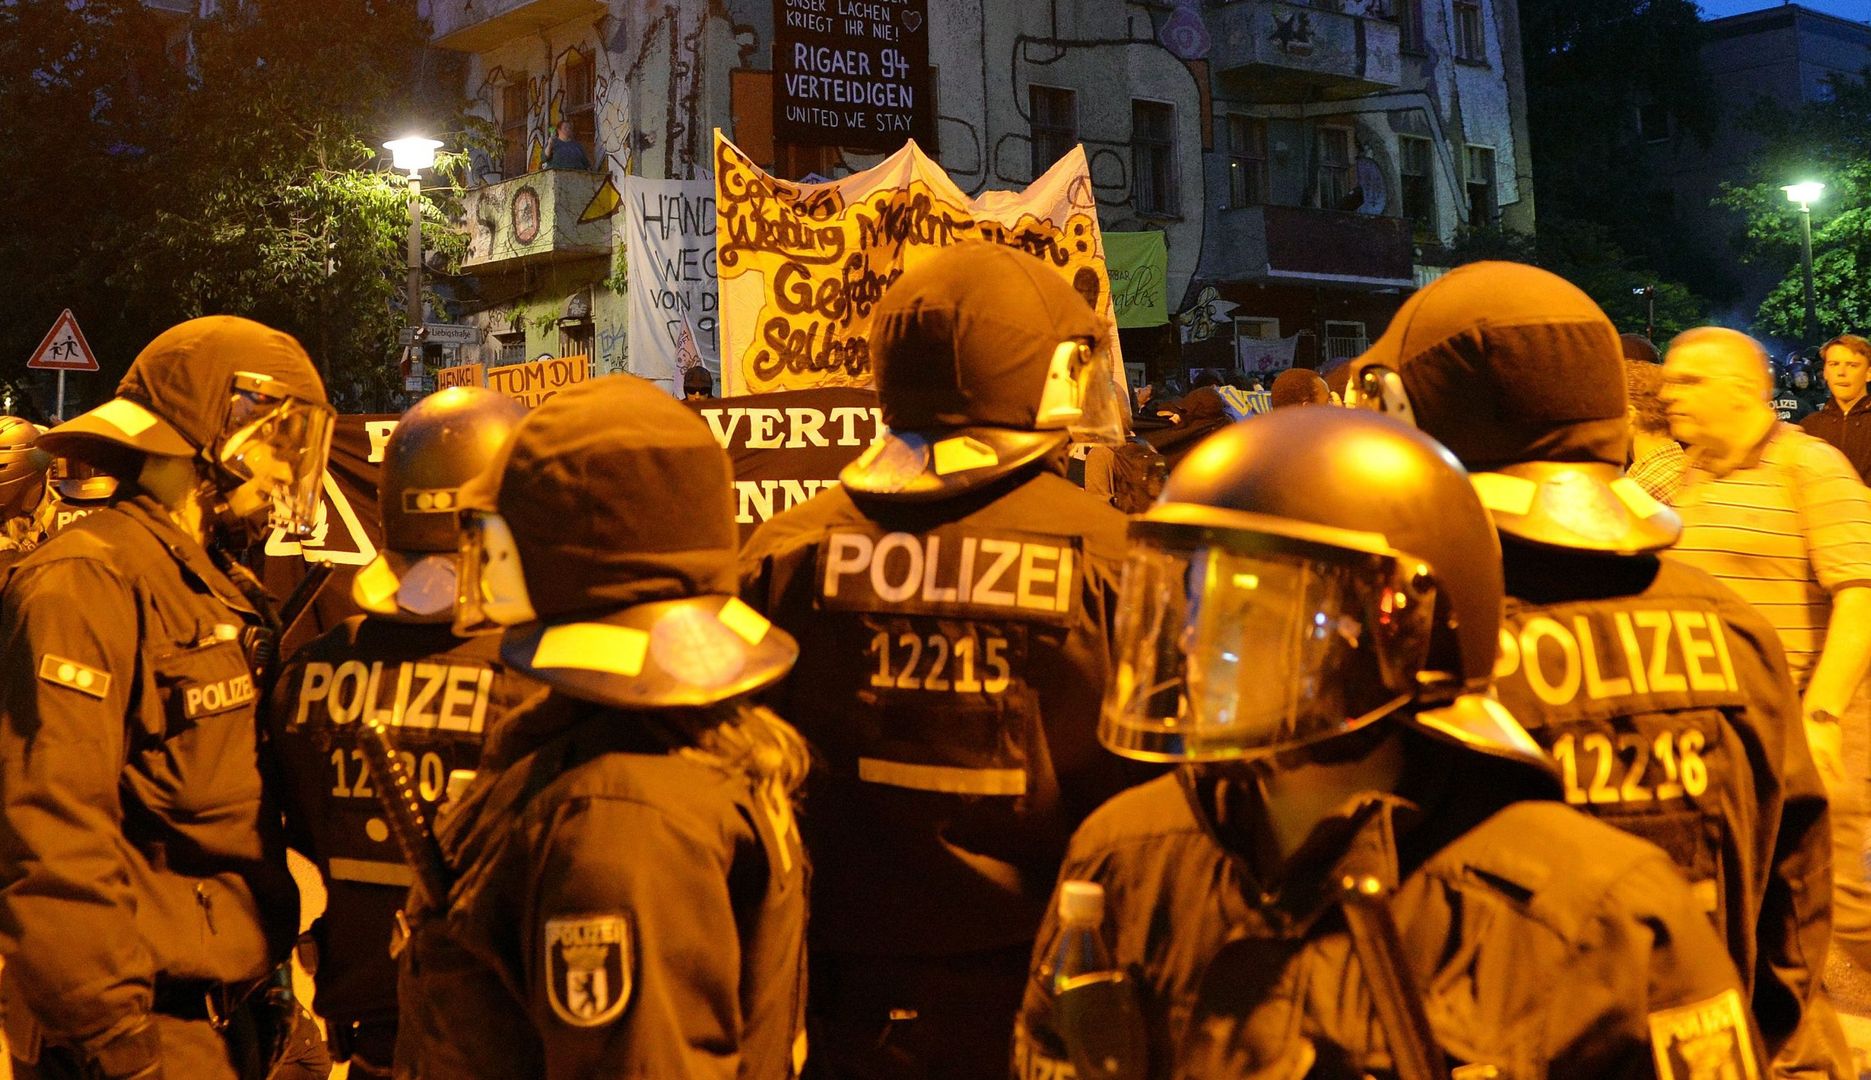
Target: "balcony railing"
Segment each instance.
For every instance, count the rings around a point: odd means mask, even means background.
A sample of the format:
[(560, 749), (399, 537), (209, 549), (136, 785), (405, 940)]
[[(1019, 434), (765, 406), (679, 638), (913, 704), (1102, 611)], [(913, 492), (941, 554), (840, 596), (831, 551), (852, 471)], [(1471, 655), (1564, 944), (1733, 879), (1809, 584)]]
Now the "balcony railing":
[(442, 47), (465, 52), (483, 52), (516, 38), (534, 36), (547, 29), (579, 18), (594, 17), (605, 12), (607, 6), (599, 0), (431, 0), (429, 13), (434, 43)]
[(594, 208), (594, 201), (608, 175), (600, 171), (546, 169), (467, 191), (463, 203), (471, 241), (463, 269), (487, 269), (605, 255), (611, 250), (611, 222)]
[(1263, 206), (1267, 275), (1274, 277), (1356, 284), (1409, 286), (1413, 284), (1413, 253), (1409, 223), (1401, 218), (1301, 207)]
[(1345, 99), (1397, 88), (1401, 85), (1400, 26), (1389, 18), (1384, 3), (1346, 3), (1341, 0), (1318, 0), (1314, 3), (1238, 0), (1207, 13), (1207, 21), (1215, 43), (1211, 55), (1229, 89), (1259, 102), (1284, 102)]

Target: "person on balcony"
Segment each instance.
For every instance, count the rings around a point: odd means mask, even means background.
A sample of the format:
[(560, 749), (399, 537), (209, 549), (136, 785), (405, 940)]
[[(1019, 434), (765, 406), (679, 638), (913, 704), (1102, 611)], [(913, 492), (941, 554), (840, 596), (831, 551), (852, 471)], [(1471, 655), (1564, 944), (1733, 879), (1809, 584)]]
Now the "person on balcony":
[(566, 169), (589, 170), (593, 168), (590, 157), (582, 143), (576, 140), (571, 120), (561, 120), (557, 126), (555, 135), (549, 144), (544, 165), (545, 169)]

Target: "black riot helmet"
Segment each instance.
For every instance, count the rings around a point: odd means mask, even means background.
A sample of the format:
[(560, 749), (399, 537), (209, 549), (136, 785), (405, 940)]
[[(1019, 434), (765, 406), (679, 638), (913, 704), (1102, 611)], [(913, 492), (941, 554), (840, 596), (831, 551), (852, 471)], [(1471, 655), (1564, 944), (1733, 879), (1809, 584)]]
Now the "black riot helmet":
[(1621, 473), (1630, 442), (1623, 351), (1615, 326), (1593, 300), (1572, 284), (1541, 268), (1509, 262), (1477, 262), (1457, 268), (1416, 293), (1401, 307), (1382, 336), (1352, 363), (1349, 403), (1398, 415), (1444, 444), (1472, 473), (1476, 489), (1502, 532), (1525, 542), (1554, 548), (1622, 555), (1644, 554), (1669, 547), (1681, 536), (1680, 518)]
[(40, 430), (28, 420), (12, 416), (0, 416), (0, 520), (8, 519), (30, 512), (36, 505), (44, 489), (43, 476), (50, 463), (50, 457), (35, 445), (40, 436)]
[(869, 342), (883, 418), (891, 433), (846, 468), (840, 478), (845, 488), (871, 496), (906, 501), (935, 500), (968, 491), (1034, 463), (1066, 444), (1071, 430), (1093, 415), (1116, 408), (1110, 382), (1096, 353), (1105, 326), (1078, 291), (1045, 262), (1002, 245), (973, 241), (949, 247), (903, 273), (877, 305)]
[(1173, 472), (1158, 503), (1132, 523), (1117, 626), (1119, 664), (1104, 702), (1099, 738), (1116, 753), (1147, 760), (1252, 760), (1353, 732), (1395, 713), (1434, 735), (1550, 770), (1536, 744), (1489, 695), (1504, 594), (1499, 539), (1464, 470), (1447, 450), (1406, 424), (1367, 412), (1292, 408), (1233, 425), (1204, 440)]
[(385, 446), (378, 495), (386, 548), (353, 577), (353, 600), (369, 614), (407, 621), (451, 621), (457, 590), (456, 567), (461, 486), (484, 470), (498, 455), (526, 414), (525, 407), (505, 395), (480, 387), (453, 387), (424, 398), (404, 414)]

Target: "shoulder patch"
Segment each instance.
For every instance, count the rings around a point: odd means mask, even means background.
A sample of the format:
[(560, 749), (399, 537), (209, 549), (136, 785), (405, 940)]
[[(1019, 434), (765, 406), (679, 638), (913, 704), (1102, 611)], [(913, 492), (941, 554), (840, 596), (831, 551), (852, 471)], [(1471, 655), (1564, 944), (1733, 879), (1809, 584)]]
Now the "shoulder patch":
[(621, 914), (548, 919), (543, 937), (546, 989), (551, 1008), (562, 1022), (577, 1027), (598, 1027), (612, 1022), (622, 1013), (632, 994), (633, 950), (628, 920)]
[(1732, 988), (1716, 996), (1696, 1003), (1651, 1013), (1648, 1020), (1658, 1080), (1688, 1080), (1705, 1077), (1722, 1077), (1737, 1080), (1758, 1080), (1759, 1076), (1747, 1018), (1738, 991)]
[(43, 655), (38, 672), (42, 680), (103, 700), (108, 692), (111, 677), (109, 673), (84, 664), (48, 653)]

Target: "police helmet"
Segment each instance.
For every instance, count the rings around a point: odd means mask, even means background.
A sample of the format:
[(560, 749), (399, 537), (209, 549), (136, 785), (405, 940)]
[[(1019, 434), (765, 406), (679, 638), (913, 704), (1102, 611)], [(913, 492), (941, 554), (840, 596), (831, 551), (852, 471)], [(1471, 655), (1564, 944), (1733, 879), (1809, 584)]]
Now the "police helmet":
[(60, 457), (52, 460), (49, 473), (53, 490), (62, 502), (82, 506), (95, 506), (107, 502), (117, 491), (119, 484), (117, 479), (86, 461), (69, 457)]
[(699, 416), (653, 384), (627, 374), (584, 382), (552, 396), (526, 416), (487, 470), (461, 488), (460, 586), (454, 622), (458, 634), (505, 626), (501, 655), (511, 666), (571, 696), (624, 708), (700, 707), (750, 693), (783, 678), (798, 655), (794, 639), (738, 599), (737, 538), (729, 460)]
[(971, 490), (1027, 466), (1066, 445), (1070, 429), (1088, 414), (1088, 394), (1112, 392), (1093, 355), (1104, 325), (1077, 290), (1041, 260), (999, 244), (973, 241), (949, 247), (903, 273), (884, 295), (875, 312), (869, 346), (887, 435), (843, 471), (840, 482), (853, 492), (902, 501), (934, 500)]
[(1118, 665), (1102, 709), (1099, 738), (1114, 752), (1137, 759), (1195, 761), (1259, 758), (1357, 731), (1395, 712), (1433, 735), (1550, 770), (1536, 743), (1488, 696), (1504, 599), (1500, 549), (1495, 529), (1460, 465), (1442, 446), (1396, 420), (1359, 411), (1291, 408), (1227, 427), (1202, 442), (1173, 472), (1158, 503), (1132, 523), (1117, 624)]
[(35, 444), (41, 436), (40, 429), (29, 421), (15, 416), (0, 416), (0, 520), (9, 519), (31, 511), (44, 490), (43, 476), (50, 463), (50, 456)]
[(1473, 482), (1502, 532), (1535, 545), (1616, 554), (1648, 553), (1672, 546), (1681, 533), (1680, 518), (1621, 473), (1629, 443), (1623, 352), (1615, 326), (1586, 294), (1557, 276), (1532, 266), (1505, 262), (1478, 262), (1455, 269), (1406, 300), (1382, 336), (1352, 364), (1352, 403), (1405, 418), (1447, 446), (1473, 474)]
[(270, 524), (299, 539), (310, 535), (318, 524), (323, 478), (335, 416), (315, 367), (297, 339), (249, 319), (217, 315), (189, 320), (158, 334), (133, 361), (111, 400), (50, 430), (42, 444), (53, 454), (87, 458), (99, 455), (99, 443), (128, 449), (140, 455), (199, 458), (223, 495), (253, 482)]
[(480, 387), (452, 387), (424, 398), (403, 415), (385, 448), (378, 493), (385, 548), (353, 577), (352, 599), (367, 613), (400, 621), (439, 622), (451, 620), (457, 592), (456, 555), (459, 542), (459, 488), (482, 471), (499, 455), (525, 413), (525, 407), (508, 396)]

